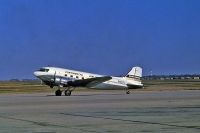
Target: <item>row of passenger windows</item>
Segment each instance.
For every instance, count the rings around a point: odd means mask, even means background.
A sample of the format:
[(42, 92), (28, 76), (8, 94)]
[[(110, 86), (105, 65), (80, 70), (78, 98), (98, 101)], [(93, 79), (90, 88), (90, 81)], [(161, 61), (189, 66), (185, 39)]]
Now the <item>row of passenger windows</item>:
[[(70, 75), (71, 78), (74, 78), (79, 79), (79, 77), (80, 76), (76, 76)], [(94, 76), (89, 76), (90, 78), (94, 78)], [(81, 77), (80, 79), (84, 79), (84, 77)], [(65, 74), (66, 77), (69, 77), (67, 76), (69, 75)]]
[[(76, 77), (75, 78), (79, 79), (79, 76), (74, 76)], [(71, 78), (75, 77), (72, 75), (70, 75)], [(65, 74), (66, 77), (69, 75)], [(84, 79), (84, 77), (81, 78)]]

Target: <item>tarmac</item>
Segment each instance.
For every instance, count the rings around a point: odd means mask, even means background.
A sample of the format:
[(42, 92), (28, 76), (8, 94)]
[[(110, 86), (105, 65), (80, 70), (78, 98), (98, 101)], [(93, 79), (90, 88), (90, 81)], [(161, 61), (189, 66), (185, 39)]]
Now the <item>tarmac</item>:
[(126, 95), (124, 91), (90, 91), (78, 92), (74, 91), (70, 97), (63, 96), (59, 97), (49, 94), (40, 93), (36, 94), (6, 94), (0, 95), (0, 133), (67, 133), (65, 132), (74, 133), (106, 133), (104, 132), (113, 133), (135, 133), (133, 132), (142, 133), (153, 133), (157, 132), (168, 133), (177, 133), (200, 132), (200, 91), (196, 90), (182, 91), (136, 91), (132, 90), (130, 95)]

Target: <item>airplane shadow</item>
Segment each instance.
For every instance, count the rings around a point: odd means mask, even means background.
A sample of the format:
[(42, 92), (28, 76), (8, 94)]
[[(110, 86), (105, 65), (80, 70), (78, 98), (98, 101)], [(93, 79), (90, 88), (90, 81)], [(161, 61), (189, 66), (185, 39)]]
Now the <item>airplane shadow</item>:
[(53, 95), (45, 95), (48, 97), (74, 97), (87, 96), (104, 96), (113, 95), (111, 96), (118, 95), (126, 95), (122, 93), (123, 94), (108, 94), (104, 93), (106, 94), (76, 94), (78, 95), (74, 94), (73, 96), (73, 94), (70, 96), (66, 96), (64, 95), (60, 96), (56, 96), (52, 94)]

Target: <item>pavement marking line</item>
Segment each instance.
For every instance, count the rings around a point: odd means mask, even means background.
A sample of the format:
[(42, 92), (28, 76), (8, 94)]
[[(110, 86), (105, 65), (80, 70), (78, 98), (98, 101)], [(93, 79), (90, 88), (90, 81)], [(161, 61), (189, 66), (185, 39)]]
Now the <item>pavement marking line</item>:
[(96, 116), (86, 115), (76, 114), (64, 113), (60, 113), (60, 114), (68, 116), (75, 116), (91, 118), (95, 118), (107, 120), (119, 121), (126, 122), (136, 123), (147, 124), (156, 125), (167, 126), (171, 127), (184, 128), (192, 129), (196, 129), (200, 130), (200, 126), (183, 126), (179, 125), (169, 124), (154, 122), (140, 121), (136, 120), (132, 120), (122, 119), (116, 118), (104, 117)]
[(82, 131), (85, 132), (99, 133), (103, 133), (101, 132), (91, 130), (89, 130), (78, 128), (73, 127), (69, 126), (61, 125), (53, 124), (45, 122), (40, 122), (34, 121), (23, 119), (16, 118), (12, 117), (0, 116), (0, 118), (4, 119), (8, 119), (13, 120), (25, 122), (32, 123), (32, 124), (44, 127), (50, 126), (51, 127), (65, 128), (69, 128)]
[(23, 119), (16, 118), (12, 117), (0, 116), (0, 118), (13, 120), (25, 122), (31, 123), (35, 125), (41, 126), (45, 127), (43, 126), (47, 126), (58, 127), (66, 128), (66, 126), (59, 125), (47, 123), (45, 122), (40, 122), (34, 121)]

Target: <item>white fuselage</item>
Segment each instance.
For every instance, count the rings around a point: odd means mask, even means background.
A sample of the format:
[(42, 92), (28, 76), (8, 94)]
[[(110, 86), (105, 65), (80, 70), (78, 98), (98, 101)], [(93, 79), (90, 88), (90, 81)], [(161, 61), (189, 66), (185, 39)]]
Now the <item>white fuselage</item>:
[[(60, 84), (68, 82), (68, 81), (81, 80), (98, 77), (102, 77), (105, 75), (101, 75), (77, 71), (66, 69), (54, 67), (44, 67), (43, 70), (37, 71), (33, 74), (44, 82), (48, 82), (55, 81), (55, 82)], [(137, 79), (125, 77), (111, 77), (113, 78), (109, 80), (93, 86), (88, 86), (89, 88), (100, 89), (125, 89), (129, 87), (126, 85), (131, 85), (141, 87), (143, 86), (140, 79)]]

